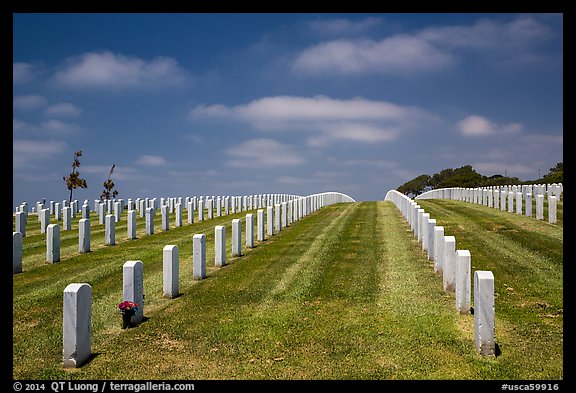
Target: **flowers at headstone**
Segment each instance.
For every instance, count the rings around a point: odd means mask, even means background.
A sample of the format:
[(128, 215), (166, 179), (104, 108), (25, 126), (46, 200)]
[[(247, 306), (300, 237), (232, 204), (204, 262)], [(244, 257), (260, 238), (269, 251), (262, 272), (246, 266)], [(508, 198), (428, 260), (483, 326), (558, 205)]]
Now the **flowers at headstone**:
[(138, 304), (130, 301), (123, 301), (117, 306), (122, 316), (123, 323), (122, 324), (122, 328), (125, 329), (130, 326), (132, 316), (134, 316), (138, 310)]

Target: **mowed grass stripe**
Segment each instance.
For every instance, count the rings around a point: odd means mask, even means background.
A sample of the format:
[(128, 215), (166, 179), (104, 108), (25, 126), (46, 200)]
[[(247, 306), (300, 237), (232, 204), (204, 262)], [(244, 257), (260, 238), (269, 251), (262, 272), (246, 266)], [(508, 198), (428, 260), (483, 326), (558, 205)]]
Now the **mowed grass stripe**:
[(339, 234), (346, 225), (348, 224), (351, 212), (355, 210), (352, 205), (348, 205), (342, 212), (327, 225), (319, 230), (312, 242), (305, 246), (306, 252), (287, 268), (282, 278), (263, 301), (263, 306), (269, 305), (272, 301), (276, 302), (282, 299), (300, 299), (310, 297), (310, 291), (322, 273), (323, 267), (327, 264), (326, 255), (333, 247), (345, 247), (339, 240)]

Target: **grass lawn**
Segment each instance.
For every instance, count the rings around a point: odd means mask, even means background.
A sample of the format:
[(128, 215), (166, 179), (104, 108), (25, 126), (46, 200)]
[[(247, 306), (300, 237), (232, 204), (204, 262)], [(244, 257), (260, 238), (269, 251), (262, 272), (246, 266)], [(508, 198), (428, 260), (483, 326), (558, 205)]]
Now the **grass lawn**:
[[(498, 357), (482, 357), (476, 354), (473, 341), (473, 315), (459, 315), (455, 310), (455, 294), (442, 291), (442, 278), (436, 275), (399, 211), (388, 201), (336, 204), (320, 210), (249, 249), (240, 257), (231, 258), (231, 219), (244, 217), (245, 212), (187, 225), (183, 227), (160, 231), (160, 215), (156, 214), (156, 235), (145, 236), (143, 219), (138, 218), (137, 240), (126, 240), (126, 217), (116, 224), (116, 246), (104, 246), (104, 229), (92, 212), (92, 253), (78, 254), (77, 218), (71, 231), (61, 231), (62, 262), (45, 264), (45, 239), (34, 216), (30, 214), (24, 245), (23, 273), (13, 276), (13, 378), (18, 379), (224, 379), (307, 379), (483, 380), (518, 379), (563, 379), (562, 226), (456, 201), (432, 200), (418, 202), (445, 228), (445, 235), (455, 235), (457, 248), (471, 250), (473, 270), (493, 270), (496, 284), (496, 336), (500, 352)], [(72, 282), (88, 282), (92, 287), (92, 359), (79, 369), (62, 369), (62, 297), (64, 288)], [(140, 260), (144, 263), (145, 319), (139, 326), (123, 331), (117, 306), (122, 296), (122, 265), (128, 260)], [(162, 248), (170, 243), (180, 246), (180, 296), (171, 300), (162, 298)], [(197, 233), (206, 233), (207, 279), (199, 281), (192, 280), (192, 236)], [(228, 266), (214, 267), (214, 225), (226, 225)]]

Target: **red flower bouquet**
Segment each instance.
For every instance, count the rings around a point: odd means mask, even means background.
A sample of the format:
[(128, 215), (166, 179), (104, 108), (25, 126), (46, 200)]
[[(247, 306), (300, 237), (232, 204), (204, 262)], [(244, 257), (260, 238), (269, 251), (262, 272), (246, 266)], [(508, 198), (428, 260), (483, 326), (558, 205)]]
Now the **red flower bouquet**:
[(122, 316), (123, 321), (122, 328), (125, 329), (129, 327), (130, 325), (132, 316), (134, 316), (138, 310), (138, 306), (136, 303), (128, 301), (122, 301), (118, 306), (118, 308)]

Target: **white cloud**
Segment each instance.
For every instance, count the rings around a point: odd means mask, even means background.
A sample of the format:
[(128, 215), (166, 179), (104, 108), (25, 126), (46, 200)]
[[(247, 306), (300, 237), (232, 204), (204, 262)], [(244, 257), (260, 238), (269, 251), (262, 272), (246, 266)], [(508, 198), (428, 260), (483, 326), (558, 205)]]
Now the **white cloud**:
[(458, 122), (456, 126), (458, 130), (462, 135), (469, 136), (481, 136), (495, 134), (496, 132), (496, 128), (494, 124), (486, 118), (481, 116), (474, 115), (470, 115), (463, 119)]
[(69, 136), (82, 130), (82, 127), (78, 124), (66, 122), (56, 119), (48, 119), (40, 123), (29, 123), (13, 117), (13, 132), (21, 136), (25, 135), (30, 136)]
[(232, 110), (223, 105), (219, 104), (213, 105), (201, 105), (193, 109), (190, 113), (191, 118), (206, 117), (226, 117), (231, 116), (234, 114)]
[(267, 97), (253, 101), (247, 105), (238, 106), (233, 108), (233, 112), (240, 118), (256, 123), (289, 122), (301, 121), (368, 120), (401, 119), (409, 116), (418, 111), (413, 108), (404, 107), (383, 101), (372, 101), (359, 98), (348, 100), (340, 100), (322, 96), (311, 97), (278, 96), (274, 97)]
[(73, 116), (78, 116), (82, 111), (81, 109), (74, 105), (70, 103), (63, 102), (59, 103), (50, 106), (45, 109), (45, 114), (52, 116), (60, 116), (64, 117)]
[(350, 40), (345, 39), (326, 42), (306, 49), (298, 55), (293, 65), (293, 70), (307, 74), (321, 74), (326, 73), (346, 75), (351, 74), (380, 73), (407, 74), (424, 71), (434, 71), (445, 68), (453, 64), (454, 60), (451, 54), (436, 47), (425, 40), (416, 37), (405, 35), (397, 35), (378, 41), (367, 39)]
[(63, 134), (72, 134), (82, 129), (79, 125), (72, 123), (64, 122), (60, 120), (56, 119), (49, 119), (41, 123), (41, 128), (45, 134), (46, 133), (54, 135)]
[(149, 155), (142, 155), (136, 160), (136, 164), (152, 167), (158, 167), (167, 165), (167, 161), (162, 157), (161, 156)]
[(418, 35), (421, 39), (443, 46), (455, 48), (480, 49), (518, 49), (532, 46), (536, 44), (544, 41), (551, 37), (553, 33), (549, 27), (528, 16), (522, 16), (506, 23), (501, 23), (487, 19), (478, 20), (474, 25), (468, 26), (457, 26), (435, 27), (424, 29)]
[(484, 136), (505, 133), (519, 133), (524, 127), (518, 123), (513, 123), (502, 125), (496, 124), (485, 117), (477, 115), (470, 115), (456, 123), (456, 129), (464, 136), (469, 136), (473, 137), (478, 136)]
[(47, 105), (47, 100), (45, 97), (38, 95), (20, 95), (22, 96), (17, 96), (13, 98), (13, 108), (17, 110), (26, 111), (33, 110)]
[[(361, 39), (342, 39), (327, 41), (307, 48), (298, 53), (292, 65), (293, 70), (302, 74), (320, 75), (325, 74), (349, 75), (376, 74), (409, 74), (444, 70), (462, 60), (463, 50), (477, 55), (476, 61), (486, 61), (491, 63), (498, 59), (498, 64), (534, 62), (543, 58), (534, 48), (552, 38), (554, 34), (551, 28), (530, 16), (520, 16), (508, 22), (504, 22), (483, 18), (471, 25), (459, 25), (431, 27), (409, 34), (399, 34), (376, 40), (365, 37)], [(331, 31), (359, 29), (363, 25), (359, 22), (353, 22), (343, 19), (315, 22), (317, 30)], [(369, 22), (365, 19), (365, 29), (376, 21)]]
[(107, 52), (90, 52), (68, 59), (65, 66), (56, 73), (54, 77), (55, 82), (62, 86), (76, 88), (85, 88), (98, 87), (117, 89), (148, 87), (173, 86), (185, 83), (187, 79), (185, 72), (174, 59), (167, 57), (158, 57), (149, 61), (134, 57)]
[(310, 137), (308, 141), (309, 146), (323, 147), (335, 141), (341, 141), (367, 143), (372, 143), (383, 142), (393, 140), (400, 134), (400, 130), (393, 128), (386, 128), (375, 126), (371, 124), (356, 123), (350, 122), (332, 124), (324, 124), (320, 125), (321, 135)]
[(369, 17), (361, 20), (353, 20), (341, 18), (333, 19), (310, 21), (308, 24), (309, 28), (314, 32), (325, 35), (350, 35), (364, 33), (383, 23), (383, 18)]
[(15, 85), (19, 84), (23, 84), (32, 80), (37, 75), (37, 71), (33, 65), (27, 63), (21, 62), (13, 63), (13, 84)]
[(245, 141), (231, 148), (226, 149), (224, 153), (232, 158), (225, 163), (229, 166), (243, 168), (259, 168), (264, 169), (270, 167), (292, 166), (301, 164), (306, 161), (293, 145), (288, 144), (284, 144), (273, 139), (265, 138), (259, 138)]
[(20, 139), (16, 140), (13, 140), (13, 163), (14, 169), (20, 169), (34, 166), (40, 161), (51, 158), (65, 151), (66, 147), (66, 143), (64, 141), (54, 140), (29, 140)]
[(307, 133), (309, 145), (324, 146), (336, 140), (364, 143), (384, 142), (394, 140), (403, 131), (423, 121), (433, 119), (432, 115), (418, 108), (398, 105), (383, 101), (373, 101), (360, 98), (345, 100), (334, 99), (323, 96), (310, 97), (277, 96), (275, 97), (266, 97), (252, 101), (248, 104), (228, 107), (219, 104), (210, 106), (200, 105), (191, 110), (191, 117), (196, 120), (203, 117), (212, 118), (226, 118), (247, 123), (258, 130), (269, 131), (294, 131)]

